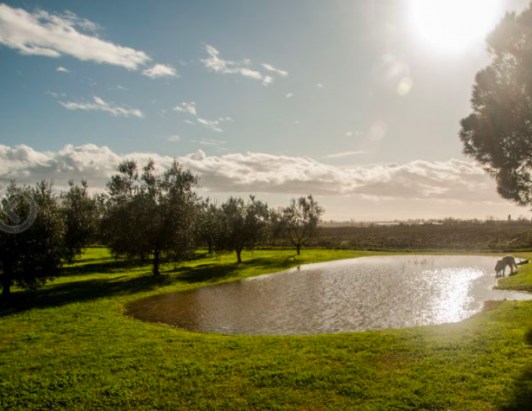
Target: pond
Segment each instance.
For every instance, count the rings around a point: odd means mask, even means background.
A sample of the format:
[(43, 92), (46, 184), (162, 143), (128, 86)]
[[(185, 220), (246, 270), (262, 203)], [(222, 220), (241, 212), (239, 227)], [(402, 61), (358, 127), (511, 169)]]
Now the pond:
[(309, 335), (409, 327), (461, 321), (482, 310), (484, 301), (505, 299), (516, 300), (531, 299), (530, 294), (492, 290), (496, 282), (494, 274), (495, 257), (463, 256), (379, 256), (305, 265), (282, 272), (183, 292), (159, 295), (132, 302), (127, 308), (128, 315), (147, 321), (165, 323), (195, 331), (245, 335)]

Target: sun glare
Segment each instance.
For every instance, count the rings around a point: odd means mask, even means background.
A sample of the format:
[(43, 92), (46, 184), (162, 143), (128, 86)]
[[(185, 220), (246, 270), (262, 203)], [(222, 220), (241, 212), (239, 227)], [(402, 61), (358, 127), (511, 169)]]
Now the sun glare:
[(501, 0), (410, 0), (409, 9), (410, 24), (419, 40), (437, 51), (454, 52), (464, 51), (476, 44), (483, 41), (488, 33), (494, 28), (500, 16), (501, 6)]

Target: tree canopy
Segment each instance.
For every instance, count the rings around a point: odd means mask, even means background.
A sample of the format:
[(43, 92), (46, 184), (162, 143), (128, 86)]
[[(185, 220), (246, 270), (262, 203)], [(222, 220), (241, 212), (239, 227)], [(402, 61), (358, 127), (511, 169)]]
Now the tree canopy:
[(198, 208), (198, 212), (196, 226), (196, 231), (198, 243), (207, 245), (209, 254), (213, 253), (216, 245), (223, 235), (223, 217), (221, 209), (208, 198), (199, 202)]
[(308, 197), (301, 197), (297, 199), (292, 199), (290, 205), (282, 210), (281, 227), (290, 242), (296, 247), (298, 256), (302, 246), (308, 242), (308, 240), (315, 236), (317, 231), (319, 221), (324, 210), (310, 194)]
[(222, 234), (219, 241), (220, 249), (236, 252), (238, 264), (242, 262), (241, 253), (244, 249), (251, 250), (267, 238), (269, 227), (269, 212), (267, 204), (258, 200), (252, 195), (246, 203), (242, 198), (231, 197), (221, 206), (222, 214)]
[(155, 163), (150, 160), (139, 175), (136, 162), (126, 161), (118, 167), (119, 174), (113, 176), (108, 186), (109, 198), (104, 223), (104, 240), (115, 254), (120, 256), (145, 258), (153, 256), (153, 271), (155, 275), (159, 274), (160, 263), (163, 256), (175, 261), (190, 255), (194, 249), (194, 229), (193, 225), (196, 214), (196, 206), (197, 198), (194, 190), (198, 180), (190, 171), (182, 169), (176, 161), (164, 174), (158, 174), (155, 169)]
[(488, 38), (488, 50), (491, 56), (491, 64), (477, 74), (471, 100), (473, 113), (461, 121), (460, 137), (463, 143), (465, 153), (480, 162), (491, 175), (495, 177), (500, 195), (521, 205), (532, 205), (532, 199), (532, 29), (532, 10), (529, 6), (522, 14), (508, 13)]
[(8, 233), (0, 230), (0, 283), (4, 297), (8, 297), (13, 285), (28, 289), (34, 289), (43, 284), (49, 279), (59, 274), (64, 254), (64, 242), (65, 226), (56, 196), (52, 193), (52, 185), (43, 181), (34, 187), (17, 187), (14, 183), (9, 186), (6, 194), (2, 200), (4, 204), (14, 204), (13, 212), (19, 217), (21, 221), (28, 219), (31, 208), (29, 202), (33, 201), (38, 211), (34, 222), (26, 230), (16, 233)]
[(97, 199), (90, 196), (88, 190), (88, 185), (86, 181), (82, 181), (80, 186), (76, 185), (73, 181), (69, 181), (69, 190), (61, 194), (61, 209), (64, 217), (65, 227), (65, 258), (68, 262), (72, 262), (76, 256), (79, 256), (85, 247), (95, 240), (99, 229), (100, 219)]

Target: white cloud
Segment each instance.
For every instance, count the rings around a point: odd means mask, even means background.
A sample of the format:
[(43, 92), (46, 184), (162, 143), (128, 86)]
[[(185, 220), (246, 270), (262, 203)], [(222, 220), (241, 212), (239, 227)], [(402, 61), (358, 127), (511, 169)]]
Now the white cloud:
[(69, 21), (75, 25), (86, 31), (93, 32), (91, 33), (96, 33), (102, 29), (100, 25), (89, 20), (84, 18), (81, 18), (74, 13), (66, 10), (63, 14), (63, 19)]
[[(136, 70), (141, 66), (146, 65), (152, 60), (145, 52), (122, 46), (103, 39), (96, 33), (101, 29), (98, 24), (80, 17), (69, 11), (59, 14), (50, 13), (39, 9), (29, 12), (21, 8), (14, 8), (4, 4), (0, 4), (0, 43), (25, 55), (37, 55), (58, 58), (65, 55), (71, 56), (80, 60), (123, 67), (130, 70)], [(144, 75), (152, 78), (177, 76), (174, 68), (161, 64), (155, 64), (154, 66), (143, 71)], [(62, 67), (58, 67), (57, 71), (64, 72), (69, 72)]]
[(103, 189), (113, 170), (121, 160), (121, 157), (114, 153), (108, 147), (100, 147), (91, 144), (78, 147), (68, 145), (56, 152), (38, 152), (27, 146), (21, 145), (12, 148), (0, 144), (0, 181), (6, 183), (13, 178), (21, 183), (30, 184), (42, 179), (54, 180), (58, 186), (67, 186), (68, 179), (74, 179), (79, 180), (83, 178), (89, 179), (93, 187)]
[(70, 71), (65, 68), (61, 66), (59, 67), (57, 67), (56, 71), (58, 72), (69, 73)]
[(197, 116), (196, 104), (194, 102), (186, 103), (188, 102), (183, 102), (182, 104), (175, 107), (174, 108), (175, 111), (188, 113), (194, 116)]
[(327, 158), (335, 159), (337, 158), (341, 158), (358, 155), (365, 154), (368, 152), (364, 151), (345, 151), (347, 152), (342, 152), (328, 155)]
[[(377, 199), (408, 199), (462, 202), (466, 204), (491, 202), (502, 203), (496, 194), (495, 183), (479, 166), (471, 162), (452, 159), (445, 162), (414, 161), (401, 165), (395, 164), (349, 167), (338, 167), (321, 163), (306, 157), (294, 157), (257, 153), (214, 155), (210, 156), (200, 150), (195, 153), (176, 158), (182, 165), (200, 176), (203, 189), (211, 192), (228, 193), (277, 193), (294, 195), (311, 193), (324, 196), (357, 195)], [(22, 183), (32, 183), (44, 178), (54, 180), (58, 186), (66, 186), (69, 179), (87, 179), (92, 187), (102, 189), (110, 176), (114, 173), (118, 164), (125, 159), (134, 159), (142, 163), (152, 157), (161, 168), (170, 167), (174, 157), (150, 153), (134, 153), (119, 155), (107, 148), (90, 144), (77, 147), (69, 145), (56, 152), (39, 152), (23, 145), (12, 147), (0, 145), (0, 182), (8, 183), (12, 178)], [(204, 140), (203, 145), (219, 145), (224, 143), (214, 140)]]
[[(223, 59), (220, 57), (220, 53), (217, 49), (210, 45), (206, 45), (205, 49), (209, 56), (208, 58), (201, 60), (205, 66), (207, 68), (213, 72), (225, 74), (238, 74), (242, 76), (261, 81), (264, 86), (267, 86), (273, 83), (274, 79), (272, 77), (262, 73), (258, 70), (247, 67), (251, 64), (251, 60), (246, 58), (241, 62), (237, 62)], [(285, 77), (289, 74), (285, 71), (279, 70), (268, 64), (261, 65), (268, 71), (276, 73), (282, 77)]]
[(345, 136), (349, 137), (365, 135), (363, 134), (365, 133), (359, 130), (355, 130), (354, 132), (352, 131), (347, 131), (345, 134)]
[[(229, 117), (221, 117), (216, 120), (208, 120), (200, 117), (199, 118), (195, 102), (184, 102), (179, 105), (173, 108), (174, 111), (181, 112), (185, 113), (194, 117), (197, 123), (208, 129), (212, 131), (221, 133), (223, 130), (220, 126), (223, 122), (234, 121)], [(192, 125), (197, 124), (186, 118), (185, 122)]]
[(288, 72), (283, 70), (278, 69), (269, 64), (265, 63), (263, 63), (262, 66), (267, 70), (271, 72), (273, 72), (281, 76), (282, 77), (286, 77), (288, 76)]
[(120, 66), (134, 70), (150, 61), (149, 57), (146, 53), (128, 47), (124, 47), (102, 39), (94, 35), (90, 35), (81, 31), (93, 31), (97, 29), (97, 25), (85, 19), (81, 19), (74, 14), (69, 12), (62, 14), (52, 14), (42, 10), (38, 10), (30, 13), (20, 8), (13, 8), (5, 4), (0, 4), (0, 43), (17, 50), (22, 54), (31, 55), (38, 55), (57, 58), (63, 55), (69, 55), (81, 60)]
[(200, 140), (196, 140), (197, 143), (204, 146), (219, 147), (224, 145), (228, 142), (225, 141), (212, 139), (202, 139)]
[(287, 93), (285, 97), (287, 98), (291, 98), (295, 95), (292, 93)]
[(106, 102), (102, 99), (100, 97), (94, 96), (92, 102), (64, 102), (60, 101), (60, 104), (64, 107), (69, 110), (101, 111), (106, 112), (114, 116), (122, 116), (126, 117), (133, 116), (140, 118), (144, 117), (143, 113), (140, 110), (121, 107)]
[(161, 64), (157, 64), (152, 67), (148, 69), (144, 70), (142, 74), (153, 79), (157, 78), (166, 77), (178, 77), (175, 68), (167, 65)]
[(201, 118), (197, 118), (198, 123), (202, 125), (206, 128), (212, 131), (221, 133), (224, 131), (220, 127), (221, 122), (225, 120), (221, 119), (215, 120), (208, 120)]
[(270, 76), (265, 76), (263, 79), (262, 83), (264, 86), (268, 86), (272, 84), (273, 82), (273, 78)]
[(237, 72), (242, 75), (242, 76), (251, 78), (257, 80), (264, 80), (264, 76), (259, 72), (248, 68), (243, 67), (245, 68), (239, 68)]
[(181, 141), (181, 137), (178, 135), (172, 135), (167, 137), (167, 140), (171, 142), (177, 142)]
[(315, 85), (319, 88), (324, 88), (324, 85), (322, 83), (318, 83)]
[[(263, 76), (260, 72), (244, 67), (240, 64), (232, 61), (222, 59), (218, 50), (209, 44), (204, 47), (209, 55), (209, 58), (201, 60), (207, 68), (214, 72), (226, 74), (240, 74), (240, 75), (258, 80), (262, 80)], [(249, 60), (242, 64), (250, 64)]]

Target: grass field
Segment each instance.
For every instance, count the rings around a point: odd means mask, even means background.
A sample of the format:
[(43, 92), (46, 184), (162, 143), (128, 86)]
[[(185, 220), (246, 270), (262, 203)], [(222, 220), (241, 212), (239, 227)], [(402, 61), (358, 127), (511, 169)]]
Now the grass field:
[(504, 289), (508, 289), (519, 290), (523, 291), (532, 292), (532, 263), (522, 267), (518, 270), (519, 274), (517, 275), (500, 279), (497, 288)]
[[(15, 307), (0, 310), (0, 410), (99, 410), (108, 409), (179, 410), (183, 409), (274, 410), (278, 409), (299, 410), (529, 410), (532, 406), (532, 302), (504, 302), (462, 323), (401, 330), (304, 337), (243, 337), (193, 333), (162, 325), (147, 324), (122, 315), (126, 302), (152, 294), (180, 290), (282, 270), (296, 264), (375, 254), (349, 251), (306, 251), (296, 259), (292, 251), (260, 251), (244, 254), (244, 264), (236, 266), (232, 255), (215, 258), (202, 258), (180, 265), (166, 265), (164, 275), (157, 279), (150, 275), (150, 266), (129, 266), (110, 257), (105, 249), (89, 249), (78, 263), (66, 269), (64, 275), (31, 297), (16, 292)], [(501, 281), (500, 286), (532, 289), (532, 268), (523, 267), (517, 276)]]

